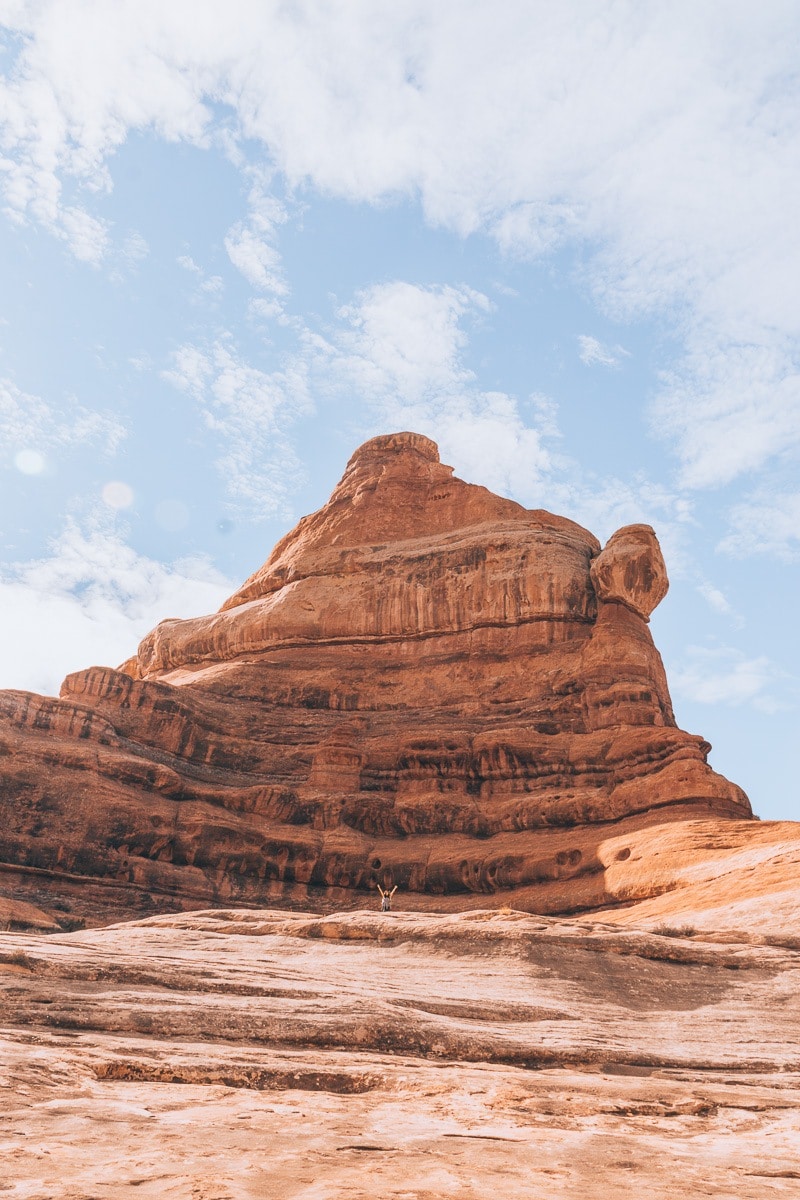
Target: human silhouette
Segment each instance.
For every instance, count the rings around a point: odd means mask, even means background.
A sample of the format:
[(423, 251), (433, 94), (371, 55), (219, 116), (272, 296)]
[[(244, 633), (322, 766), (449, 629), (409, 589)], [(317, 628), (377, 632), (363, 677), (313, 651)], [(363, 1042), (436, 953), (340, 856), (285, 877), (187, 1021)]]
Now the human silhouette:
[(397, 884), (391, 890), (391, 891), (383, 889), (379, 883), (375, 883), (381, 895), (381, 906), (380, 910), (383, 912), (387, 912), (391, 910), (391, 899), (397, 889)]

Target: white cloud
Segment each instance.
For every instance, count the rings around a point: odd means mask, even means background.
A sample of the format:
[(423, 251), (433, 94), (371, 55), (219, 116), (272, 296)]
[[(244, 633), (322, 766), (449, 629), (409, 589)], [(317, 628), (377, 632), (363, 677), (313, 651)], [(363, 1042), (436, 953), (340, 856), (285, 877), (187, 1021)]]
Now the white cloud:
[(176, 260), (177, 264), (195, 278), (197, 285), (197, 299), (207, 299), (219, 296), (224, 290), (224, 284), (220, 275), (207, 275), (206, 271), (189, 255), (180, 255)]
[(587, 335), (578, 335), (579, 351), (579, 358), (586, 366), (599, 365), (609, 367), (618, 366), (624, 357), (629, 357), (629, 352), (619, 345), (612, 348), (606, 346), (593, 336)]
[(54, 541), (46, 558), (10, 564), (0, 574), (0, 640), (1, 688), (15, 687), (56, 695), (64, 675), (92, 664), (115, 666), (134, 653), (141, 638), (165, 616), (186, 617), (216, 610), (234, 587), (205, 558), (181, 559), (168, 566), (136, 553), (110, 526), (81, 528), (70, 521), (59, 538)]
[[(715, 485), (762, 466), (786, 447), (800, 444), (797, 382), (800, 232), (800, 114), (795, 5), (777, 0), (725, 9), (684, 0), (663, 6), (626, 0), (593, 7), (591, 21), (578, 0), (557, 5), (508, 0), (489, 5), (409, 0), (395, 6), (348, 0), (310, 7), (252, 0), (230, 0), (223, 12), (213, 0), (118, 0), (112, 7), (89, 0), (40, 0), (8, 10), (4, 20), (24, 41), (3, 93), (2, 160), (7, 208), (18, 217), (38, 220), (69, 239), (76, 253), (92, 262), (105, 252), (108, 231), (90, 193), (111, 187), (110, 158), (131, 130), (152, 130), (165, 139), (219, 146), (241, 164), (257, 142), (291, 188), (311, 187), (358, 203), (403, 196), (418, 197), (429, 220), (461, 233), (490, 232), (505, 252), (530, 257), (570, 243), (580, 248), (586, 279), (605, 310), (626, 316), (659, 315), (686, 343), (686, 352), (655, 407), (655, 425), (675, 445), (688, 487)], [(273, 223), (256, 206), (228, 235), (230, 257), (255, 287), (282, 296), (286, 283), (276, 258)], [(211, 124), (214, 104), (232, 114), (219, 133)]]
[(232, 263), (256, 290), (270, 293), (275, 297), (285, 297), (289, 291), (276, 243), (278, 229), (288, 218), (287, 210), (270, 191), (272, 180), (268, 174), (251, 166), (243, 168), (251, 183), (248, 199), (248, 218), (236, 223), (229, 231), (225, 239), (225, 248)]
[(532, 507), (541, 507), (570, 516), (604, 539), (625, 523), (646, 522), (655, 526), (671, 571), (677, 576), (690, 574), (684, 528), (693, 521), (691, 506), (684, 495), (637, 472), (630, 481), (588, 472), (561, 452), (557, 405), (547, 396), (533, 393), (522, 406), (510, 393), (482, 390), (469, 364), (469, 323), (491, 320), (493, 307), (484, 295), (467, 287), (423, 287), (400, 280), (368, 288), (337, 312), (342, 324), (324, 339), (305, 331), (305, 354), (317, 391), (354, 412), (353, 440), (390, 429), (410, 429), (428, 434), (439, 444), (441, 457), (461, 475)]
[(202, 268), (198, 265), (190, 255), (181, 255), (176, 260), (177, 264), (183, 269), (199, 277), (204, 275)]
[(755, 471), (785, 452), (800, 458), (800, 372), (794, 366), (788, 346), (770, 344), (766, 337), (759, 344), (715, 345), (708, 335), (699, 339), (692, 335), (689, 355), (667, 376), (654, 408), (654, 429), (675, 441), (682, 461), (681, 481), (686, 487), (701, 488), (728, 483), (743, 474)]
[(740, 628), (745, 624), (741, 615), (731, 604), (723, 592), (708, 581), (705, 581), (698, 586), (697, 590), (713, 611), (729, 618), (734, 626)]
[(47, 403), (41, 398), (21, 391), (11, 380), (0, 378), (0, 466), (8, 466), (20, 459), (21, 455), (35, 455), (41, 458), (44, 468), (50, 455), (57, 455), (79, 444), (97, 443), (105, 453), (113, 454), (126, 434), (126, 429), (116, 417), (109, 413), (93, 412), (74, 402), (61, 408)]
[(121, 257), (126, 266), (130, 269), (134, 268), (150, 254), (150, 248), (145, 238), (137, 230), (132, 230), (124, 238), (121, 248)]
[(224, 289), (224, 285), (222, 277), (218, 275), (214, 275), (204, 278), (200, 284), (200, 291), (208, 296), (216, 296), (222, 293)]
[(263, 231), (241, 222), (233, 226), (225, 240), (225, 247), (231, 261), (253, 287), (279, 295), (284, 295), (288, 290), (282, 273), (280, 256)]
[(683, 662), (673, 665), (668, 672), (675, 695), (700, 704), (736, 706), (747, 703), (767, 712), (774, 711), (784, 706), (769, 690), (786, 677), (765, 655), (749, 658), (740, 650), (729, 647), (706, 648), (694, 646), (688, 648)]
[(57, 228), (63, 238), (68, 244), (76, 258), (93, 265), (99, 264), (107, 252), (109, 245), (109, 223), (94, 217), (84, 209), (73, 206), (65, 206), (60, 211), (60, 218)]
[[(247, 312), (248, 318), (257, 326), (262, 323), (268, 323), (275, 322), (280, 325), (287, 326), (295, 323), (295, 320), (287, 315), (282, 302), (274, 299), (267, 299), (260, 297), (255, 297), (248, 301)], [(300, 320), (299, 325), (301, 331), (304, 327)]]
[(797, 492), (777, 493), (762, 490), (746, 498), (741, 504), (735, 505), (729, 515), (731, 530), (719, 544), (718, 549), (735, 557), (744, 557), (755, 554), (771, 554), (788, 562), (796, 562), (800, 557), (800, 496)]
[(460, 360), (469, 338), (460, 323), (464, 316), (489, 311), (490, 303), (484, 295), (467, 287), (422, 287), (402, 280), (373, 286), (360, 294), (355, 304), (342, 307), (337, 314), (351, 327), (337, 336), (341, 352), (337, 366), (360, 383), (366, 395), (376, 398), (393, 397), (410, 406), (436, 401), (437, 397), (474, 383), (474, 375)]
[(187, 343), (174, 354), (172, 368), (163, 372), (163, 377), (190, 396), (200, 406), (207, 427), (221, 446), (216, 465), (227, 491), (242, 512), (256, 519), (287, 512), (288, 498), (301, 476), (302, 470), (289, 439), (289, 429), (296, 418), (312, 410), (308, 387), (306, 366), (301, 359), (288, 362), (284, 370), (266, 373), (238, 359), (230, 340), (221, 340), (208, 349)]
[(425, 433), (438, 442), (443, 460), (454, 466), (459, 474), (527, 502), (541, 496), (543, 480), (553, 467), (553, 456), (544, 439), (554, 436), (553, 408), (540, 397), (533, 406), (534, 424), (526, 424), (515, 398), (503, 392), (481, 390), (464, 358), (469, 344), (464, 322), (483, 319), (492, 307), (485, 295), (467, 287), (423, 287), (399, 280), (374, 286), (359, 294), (355, 302), (338, 310), (344, 325), (332, 332), (331, 340), (309, 338), (308, 353), (316, 362), (315, 385), (339, 401), (361, 400), (372, 415), (372, 423), (358, 434), (407, 429)]
[(558, 421), (559, 410), (557, 404), (551, 397), (539, 392), (530, 394), (528, 402), (534, 414), (534, 423), (543, 436), (558, 439), (562, 437)]

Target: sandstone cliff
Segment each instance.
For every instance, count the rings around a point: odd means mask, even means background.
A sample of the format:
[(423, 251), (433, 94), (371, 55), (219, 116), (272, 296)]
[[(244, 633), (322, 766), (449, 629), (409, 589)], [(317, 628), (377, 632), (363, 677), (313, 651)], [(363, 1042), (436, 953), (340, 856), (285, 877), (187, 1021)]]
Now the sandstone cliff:
[(686, 820), (751, 818), (745, 794), (706, 765), (707, 742), (676, 727), (663, 667), (647, 619), (668, 589), (666, 572), (654, 532), (638, 524), (618, 531), (603, 549), (590, 533), (569, 520), (523, 507), (454, 477), (428, 438), (406, 433), (372, 439), (354, 454), (328, 505), (301, 521), (217, 614), (185, 621), (163, 620), (119, 671), (95, 666), (65, 679), (59, 700), (18, 692), (0, 692), (0, 892), (53, 910), (51, 900), (90, 920), (131, 912), (242, 902), (325, 906), (362, 904), (375, 883), (399, 886), (405, 907), (466, 907), (509, 900), (532, 911), (556, 913), (646, 897), (675, 886), (664, 862), (658, 878), (641, 863), (642, 830)]

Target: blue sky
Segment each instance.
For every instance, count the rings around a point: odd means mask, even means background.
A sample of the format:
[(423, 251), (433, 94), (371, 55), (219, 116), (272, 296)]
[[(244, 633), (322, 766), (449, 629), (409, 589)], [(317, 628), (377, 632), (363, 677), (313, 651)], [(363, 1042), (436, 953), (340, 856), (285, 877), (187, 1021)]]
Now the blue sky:
[(290, 5), (257, 1), (0, 0), (0, 686), (55, 692), (65, 673), (93, 662), (119, 663), (160, 618), (210, 611), (265, 558), (280, 534), (327, 498), (353, 448), (372, 434), (407, 428), (429, 434), (461, 477), (581, 521), (604, 540), (621, 524), (645, 520), (657, 528), (672, 586), (652, 620), (681, 726), (713, 742), (712, 765), (745, 787), (761, 817), (796, 818), (800, 404), (800, 16), (794, 3), (577, 3), (334, 0)]

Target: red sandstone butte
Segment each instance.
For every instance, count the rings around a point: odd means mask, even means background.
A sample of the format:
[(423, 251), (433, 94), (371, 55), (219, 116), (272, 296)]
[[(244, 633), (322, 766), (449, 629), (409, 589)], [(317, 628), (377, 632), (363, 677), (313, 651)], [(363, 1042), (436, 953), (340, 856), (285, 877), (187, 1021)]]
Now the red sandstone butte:
[(397, 886), (403, 907), (453, 909), (506, 904), (545, 914), (591, 909), (654, 896), (677, 886), (668, 861), (649, 869), (647, 830), (687, 821), (752, 829), (746, 795), (707, 765), (708, 743), (676, 727), (663, 665), (648, 630), (648, 617), (669, 585), (655, 533), (643, 524), (620, 529), (603, 549), (593, 535), (570, 520), (521, 506), (456, 478), (424, 436), (402, 433), (372, 439), (355, 452), (329, 502), (281, 539), (265, 564), (214, 615), (161, 622), (120, 670), (95, 666), (67, 677), (58, 700), (14, 691), (0, 693), (0, 889), (9, 899), (96, 920), (142, 912), (238, 903), (342, 908), (373, 902), (376, 884)]

